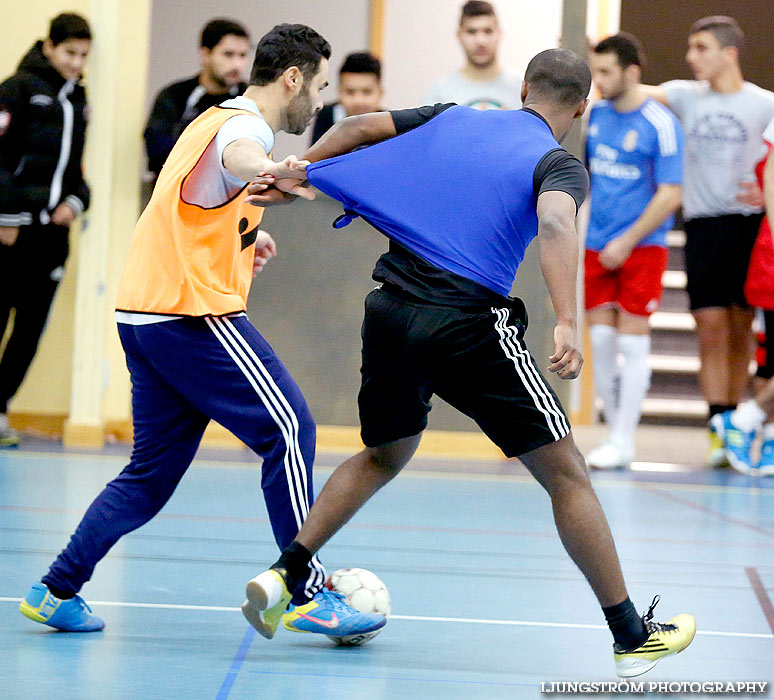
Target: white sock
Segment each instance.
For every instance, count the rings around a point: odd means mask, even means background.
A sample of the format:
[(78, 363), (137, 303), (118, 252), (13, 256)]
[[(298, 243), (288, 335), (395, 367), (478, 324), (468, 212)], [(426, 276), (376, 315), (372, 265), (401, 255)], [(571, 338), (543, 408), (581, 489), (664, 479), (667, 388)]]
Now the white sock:
[(615, 392), (615, 381), (618, 370), (617, 356), (618, 352), (618, 333), (614, 327), (600, 324), (594, 324), (589, 327), (592, 345), (594, 382), (596, 390), (603, 403), (605, 418), (609, 426), (613, 425), (617, 412)]
[(764, 442), (770, 442), (774, 441), (774, 423), (767, 423), (763, 426), (762, 433), (762, 437)]
[(640, 420), (642, 403), (650, 385), (651, 372), (647, 362), (651, 346), (650, 336), (646, 334), (620, 334), (618, 338), (619, 347), (624, 359), (621, 375), (618, 413), (611, 434), (611, 442), (627, 450), (633, 450), (635, 430)]
[(731, 419), (734, 425), (741, 430), (749, 432), (760, 430), (767, 417), (766, 414), (755, 401), (751, 399), (738, 405), (732, 414)]

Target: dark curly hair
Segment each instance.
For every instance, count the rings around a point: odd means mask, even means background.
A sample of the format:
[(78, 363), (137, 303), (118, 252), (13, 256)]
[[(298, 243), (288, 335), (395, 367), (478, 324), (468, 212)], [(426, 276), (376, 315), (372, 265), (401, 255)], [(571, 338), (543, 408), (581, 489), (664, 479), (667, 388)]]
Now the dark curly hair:
[(258, 43), (249, 83), (250, 85), (261, 86), (267, 85), (277, 80), (287, 68), (294, 66), (298, 67), (306, 80), (314, 76), (319, 69), (322, 58), (329, 59), (331, 54), (331, 48), (328, 42), (312, 28), (302, 24), (280, 24), (271, 29)]

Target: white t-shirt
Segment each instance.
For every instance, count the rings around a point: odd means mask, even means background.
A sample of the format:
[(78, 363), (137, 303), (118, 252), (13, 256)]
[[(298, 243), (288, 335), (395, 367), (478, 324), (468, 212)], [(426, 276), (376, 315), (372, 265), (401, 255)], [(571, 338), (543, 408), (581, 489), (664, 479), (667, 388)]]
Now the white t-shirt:
[(675, 80), (663, 84), (669, 106), (682, 122), (685, 134), (685, 175), (683, 189), (683, 206), (685, 218), (712, 217), (730, 214), (753, 214), (762, 210), (738, 202), (739, 182), (755, 182), (754, 168), (766, 152), (762, 139), (764, 130), (774, 117), (774, 94), (746, 81), (742, 89), (733, 93), (713, 92), (706, 81)]
[(223, 167), (223, 150), (231, 143), (240, 139), (248, 139), (259, 143), (268, 155), (274, 147), (274, 134), (253, 101), (243, 96), (239, 96), (221, 103), (220, 107), (246, 110), (255, 115), (238, 114), (226, 121), (220, 128), (215, 138), (210, 144), (193, 170), (184, 183), (182, 194), (186, 202), (209, 208), (222, 204), (231, 199), (246, 183)]
[(466, 78), (458, 71), (441, 78), (432, 85), (425, 96), (425, 104), (443, 104), (451, 102), (480, 109), (519, 109), (521, 105), (521, 94), (522, 79), (519, 75), (504, 69), (496, 79), (487, 82), (473, 81)]
[(773, 118), (764, 131), (763, 135), (763, 139), (770, 144), (774, 144), (774, 119)]

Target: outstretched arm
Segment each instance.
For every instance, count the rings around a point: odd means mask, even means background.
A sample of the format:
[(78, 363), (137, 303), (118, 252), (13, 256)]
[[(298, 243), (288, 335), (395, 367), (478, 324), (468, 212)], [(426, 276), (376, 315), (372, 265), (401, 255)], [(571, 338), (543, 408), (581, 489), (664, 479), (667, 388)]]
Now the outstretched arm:
[(330, 129), (313, 145), (306, 152), (302, 158), (311, 162), (315, 162), (349, 152), (360, 146), (373, 144), (394, 137), (397, 133), (391, 112), (378, 112), (347, 117), (336, 124)]
[(665, 88), (661, 85), (648, 85), (640, 84), (639, 87), (644, 94), (661, 103), (666, 106), (669, 106), (669, 102), (667, 98), (667, 94)]
[(551, 363), (547, 370), (556, 374), (562, 379), (574, 379), (579, 375), (583, 362), (577, 328), (577, 310), (576, 291), (578, 268), (578, 239), (575, 227), (576, 203), (572, 196), (563, 191), (548, 191), (541, 193), (537, 200), (538, 236), (541, 268), (555, 312), (557, 321), (554, 332), (555, 352), (549, 359)]
[[(224, 148), (222, 158), (224, 167), (235, 176), (246, 182), (252, 181), (260, 174), (267, 174), (278, 180), (285, 178), (294, 178), (298, 180), (304, 180), (307, 161), (300, 161), (292, 155), (279, 162), (274, 162), (259, 143), (249, 139), (242, 138), (234, 141)], [(291, 194), (307, 199), (314, 199), (314, 193), (298, 184), (288, 189)]]
[[(392, 116), (389, 112), (381, 112), (348, 117), (337, 123), (306, 151), (303, 163), (315, 162), (352, 151), (359, 146), (372, 144), (395, 136), (397, 132)], [(256, 177), (251, 178), (246, 201), (257, 206), (272, 206), (291, 203), (298, 195), (310, 200), (314, 197), (313, 192), (303, 183), (304, 173), (295, 174), (295, 179), (287, 179), (292, 176), (277, 174), (268, 166)]]

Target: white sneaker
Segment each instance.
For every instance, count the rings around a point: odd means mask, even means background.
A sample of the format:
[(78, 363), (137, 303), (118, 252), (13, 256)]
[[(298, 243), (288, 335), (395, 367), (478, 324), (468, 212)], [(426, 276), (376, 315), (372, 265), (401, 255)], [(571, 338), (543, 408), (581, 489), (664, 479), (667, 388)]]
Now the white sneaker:
[(590, 452), (586, 459), (590, 467), (598, 469), (618, 469), (629, 468), (633, 460), (633, 450), (626, 450), (615, 444), (608, 442), (599, 446)]
[(4, 413), (0, 413), (0, 447), (11, 447), (19, 445), (19, 438), (17, 432), (10, 427), (8, 416)]

